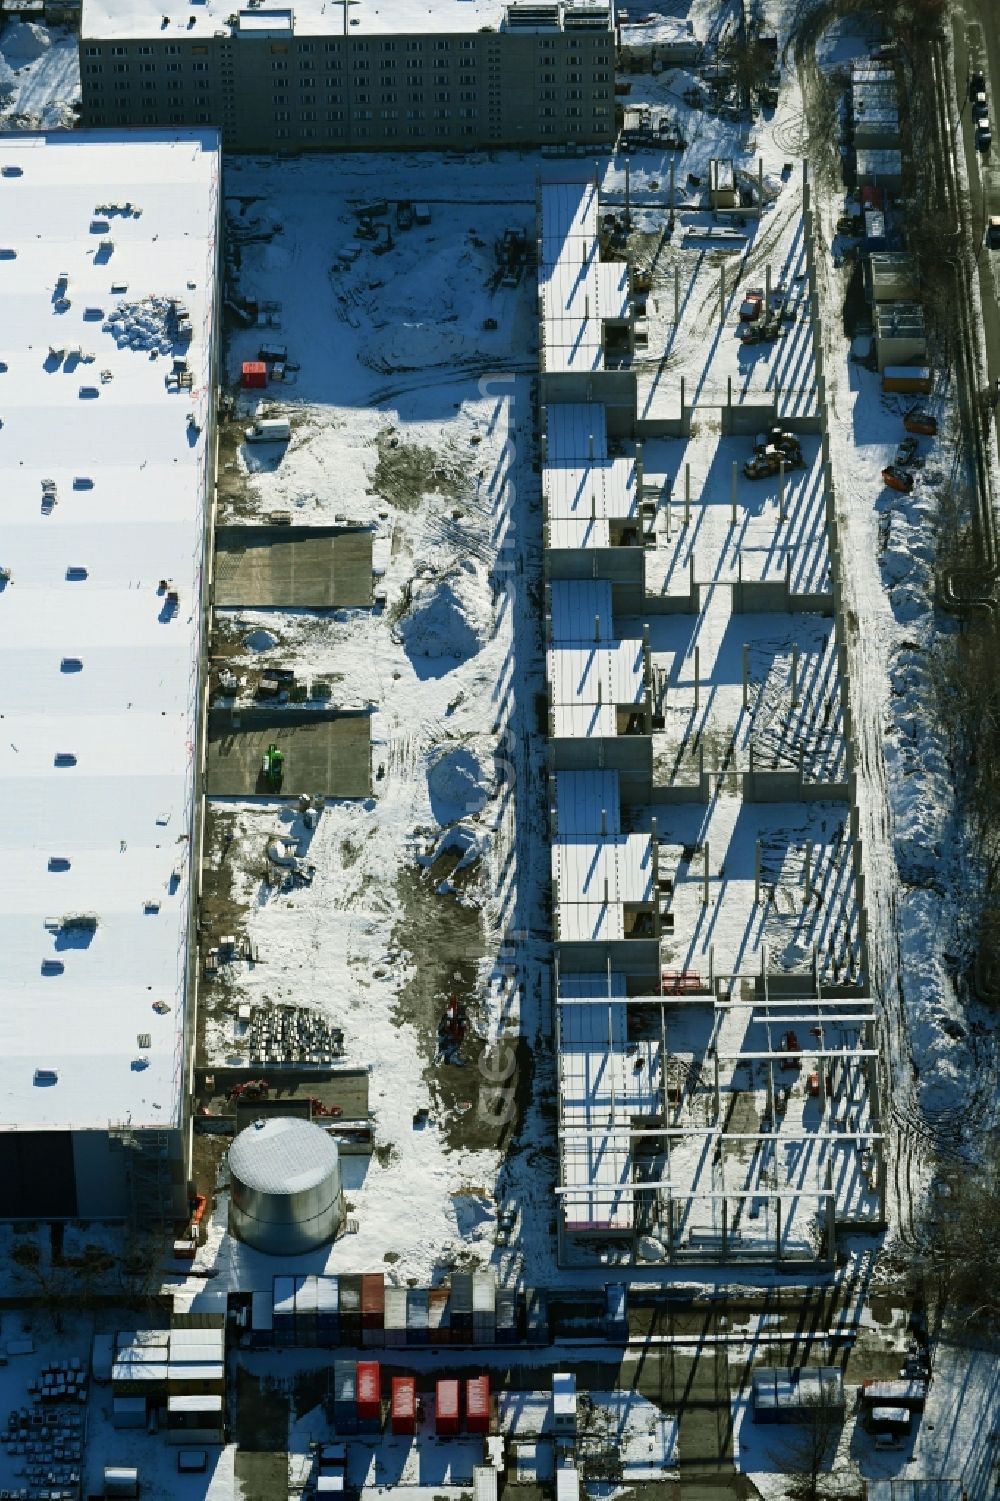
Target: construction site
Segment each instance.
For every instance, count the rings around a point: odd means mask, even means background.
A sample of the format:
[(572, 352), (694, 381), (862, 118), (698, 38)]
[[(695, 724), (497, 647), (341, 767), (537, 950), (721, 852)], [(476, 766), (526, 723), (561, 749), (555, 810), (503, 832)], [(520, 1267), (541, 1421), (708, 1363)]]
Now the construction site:
[[(553, 939), (558, 1020), (560, 1261), (569, 1266), (604, 1258), (615, 1244), (637, 1263), (741, 1262), (832, 1266), (839, 1231), (879, 1226), (884, 1215), (879, 1038), (866, 972), (866, 922), (838, 585), (839, 568), (809, 255), (809, 185), (803, 186), (805, 224), (785, 224), (764, 265), (703, 257), (693, 275), (645, 276), (640, 303), (667, 302), (667, 328), (656, 327), (657, 361), (635, 362), (636, 342), (653, 344), (626, 263), (612, 251), (618, 220), (594, 181), (543, 179), (539, 190), (540, 420), (543, 437)], [(758, 360), (746, 335), (767, 318), (786, 333), (776, 359)], [(709, 305), (719, 309), (709, 336), (684, 322)]]

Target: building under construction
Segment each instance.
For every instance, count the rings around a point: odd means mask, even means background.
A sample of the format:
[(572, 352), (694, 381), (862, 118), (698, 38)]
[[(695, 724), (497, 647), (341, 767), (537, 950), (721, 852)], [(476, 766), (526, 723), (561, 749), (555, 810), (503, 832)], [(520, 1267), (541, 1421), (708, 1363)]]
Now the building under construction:
[[(881, 1223), (884, 1191), (877, 1024), (866, 975), (864, 903), (839, 593), (839, 562), (805, 259), (797, 284), (803, 307), (785, 351), (799, 381), (724, 377), (709, 366), (670, 377), (634, 356), (645, 337), (626, 260), (611, 257), (597, 181), (549, 180), (540, 187), (538, 232), (552, 905), (559, 1084), (559, 1239), (562, 1264), (583, 1264), (606, 1252), (641, 1263), (732, 1262), (801, 1266), (832, 1263), (838, 1230)], [(720, 325), (736, 293), (719, 269)], [(774, 435), (752, 459), (753, 433)]]

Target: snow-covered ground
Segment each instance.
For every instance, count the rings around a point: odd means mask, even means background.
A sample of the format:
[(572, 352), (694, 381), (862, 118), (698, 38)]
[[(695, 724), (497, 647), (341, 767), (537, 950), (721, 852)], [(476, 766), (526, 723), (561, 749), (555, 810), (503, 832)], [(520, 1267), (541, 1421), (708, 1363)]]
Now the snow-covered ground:
[[(530, 274), (515, 291), (496, 288), (494, 243), (508, 226), (532, 231), (537, 161), (513, 157), (455, 162), (424, 156), (380, 163), (379, 193), (430, 202), (432, 223), (395, 234), (395, 246), (380, 258), (366, 241), (356, 261), (338, 257), (357, 237), (353, 204), (372, 196), (371, 164), (363, 158), (227, 165), (226, 207), (240, 259), (230, 294), (280, 304), (271, 338), (287, 345), (296, 383), (267, 391), (268, 409), (292, 417), (293, 439), (274, 467), (257, 469), (254, 450), (223, 441), (222, 501), (248, 519), (285, 509), (301, 522), (346, 519), (375, 525), (381, 603), (372, 611), (225, 611), (216, 618), (237, 675), (278, 661), (330, 682), (336, 704), (372, 704), (372, 799), (328, 804), (308, 850), (316, 875), (308, 890), (278, 893), (260, 881), (261, 854), (273, 829), (303, 833), (294, 805), (226, 807), (234, 822), (234, 901), (247, 908), (245, 929), (266, 962), (237, 976), (222, 1008), (206, 990), (208, 1061), (238, 1058), (232, 1022), (238, 1000), (291, 1002), (318, 1008), (346, 1032), (346, 1063), (368, 1068), (377, 1152), (350, 1196), (359, 1232), (333, 1247), (330, 1268), (380, 1265), (393, 1252), (393, 1275), (429, 1281), (460, 1256), (493, 1259), (499, 1140), (519, 1084), (498, 1041), (538, 1027), (538, 969), (528, 994), (521, 987), (532, 958), (535, 895), (523, 894), (541, 742), (528, 743), (538, 671), (538, 481), (532, 470), (530, 376), (534, 366), (534, 286)], [(456, 1069), (437, 1058), (436, 1029), (452, 991), (469, 1011), (469, 1034)], [(256, 353), (262, 334), (238, 330), (229, 341), (229, 374)], [(254, 1254), (236, 1245), (225, 1252), (244, 1286)], [(516, 943), (515, 964), (500, 956)]]
[(25, 130), (73, 128), (76, 124), (80, 95), (78, 41), (76, 33), (68, 28), (49, 28), (35, 21), (10, 20), (0, 31), (0, 128)]

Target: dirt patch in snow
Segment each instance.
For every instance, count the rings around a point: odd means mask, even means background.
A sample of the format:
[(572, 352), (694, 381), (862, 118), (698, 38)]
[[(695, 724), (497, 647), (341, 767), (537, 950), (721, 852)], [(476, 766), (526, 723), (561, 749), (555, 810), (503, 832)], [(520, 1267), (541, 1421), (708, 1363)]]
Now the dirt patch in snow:
[(448, 499), (458, 499), (468, 491), (468, 467), (452, 457), (444, 457), (431, 447), (402, 441), (394, 429), (390, 426), (377, 435), (376, 442), (378, 461), (371, 481), (377, 494), (401, 509), (414, 509), (426, 494), (436, 494)]
[[(418, 960), (397, 998), (393, 1020), (416, 1029), (418, 1054), (423, 1060), (423, 1074), (432, 1099), (431, 1119), (451, 1150), (479, 1150), (497, 1147), (504, 1130), (490, 1110), (490, 1049), (480, 1033), (481, 996), (477, 982), (479, 961), (485, 950), (480, 910), (437, 893), (437, 885), (448, 876), (451, 860), (444, 857), (423, 874), (403, 869), (396, 884), (403, 914), (392, 938), (404, 952)], [(439, 1027), (452, 995), (466, 1016), (464, 1035), (458, 1045), (448, 1049), (448, 1062), (440, 1056)]]

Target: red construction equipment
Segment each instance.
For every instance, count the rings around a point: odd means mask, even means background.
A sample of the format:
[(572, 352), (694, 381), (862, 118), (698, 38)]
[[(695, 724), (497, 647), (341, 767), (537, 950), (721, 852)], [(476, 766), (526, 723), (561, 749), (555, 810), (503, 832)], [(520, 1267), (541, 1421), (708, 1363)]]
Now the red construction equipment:
[(226, 1100), (234, 1102), (244, 1097), (251, 1099), (266, 1098), (270, 1090), (270, 1083), (264, 1079), (256, 1079), (242, 1082), (231, 1086), (226, 1092)]

